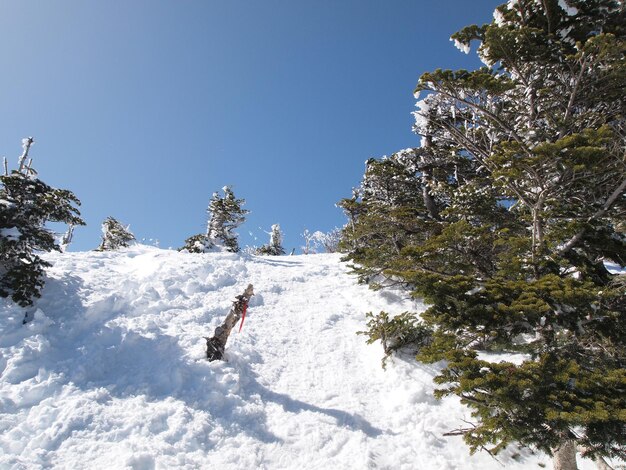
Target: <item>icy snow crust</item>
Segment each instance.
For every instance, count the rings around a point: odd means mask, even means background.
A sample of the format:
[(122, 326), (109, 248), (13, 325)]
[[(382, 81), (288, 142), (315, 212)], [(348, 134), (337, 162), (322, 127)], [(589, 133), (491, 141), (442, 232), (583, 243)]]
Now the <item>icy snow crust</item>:
[[(424, 306), (406, 299), (401, 292), (374, 292), (356, 284), (336, 254), (286, 257), (243, 257), (229, 253), (187, 254), (141, 246), (118, 252), (54, 254), (47, 257), (53, 264), (33, 322), (22, 327), (23, 312), (4, 300), (0, 305), (0, 469), (189, 469), (212, 468), (235, 469), (502, 469), (538, 468), (537, 463), (550, 464), (546, 456), (513, 449), (498, 455), (502, 465), (483, 452), (470, 457), (460, 437), (443, 437), (443, 433), (465, 425), (461, 420), (471, 418), (455, 397), (437, 401), (432, 398), (434, 366), (421, 365), (408, 358), (389, 361), (386, 373), (380, 366), (382, 350), (379, 344), (369, 345), (354, 332), (364, 328), (364, 312), (419, 310)], [(206, 362), (204, 340), (224, 318), (234, 298), (250, 283), (254, 283), (255, 292), (242, 333), (233, 332), (227, 346), (228, 362)]]

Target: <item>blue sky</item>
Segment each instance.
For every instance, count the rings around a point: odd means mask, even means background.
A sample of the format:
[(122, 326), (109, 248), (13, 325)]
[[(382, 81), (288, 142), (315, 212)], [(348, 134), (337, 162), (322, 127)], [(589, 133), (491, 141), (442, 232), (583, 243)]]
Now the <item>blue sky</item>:
[(7, 0), (0, 3), (0, 153), (15, 167), (22, 137), (33, 136), (36, 142), (30, 154), (42, 180), (54, 186), (72, 190), (82, 202), (81, 212), (88, 225), (77, 229), (71, 250), (87, 250), (98, 246), (102, 219), (110, 215), (129, 225), (138, 239), (158, 239), (161, 247), (180, 247), (186, 237), (205, 231), (207, 202), (214, 191), (231, 184), (237, 197), (246, 199), (250, 215), (239, 231), (241, 245), (266, 243), (271, 224), (279, 223), (285, 234), (285, 249), (301, 247), (303, 229), (327, 231), (346, 222), (335, 203), (360, 182), (365, 160), (419, 145), (419, 138), (412, 134), (413, 89), (421, 73), (439, 68), (474, 68), (480, 65), (473, 53), (466, 57), (448, 41), (451, 34), (467, 24), (488, 22), (498, 1), (338, 0), (303, 1), (291, 0), (161, 0), (59, 0), (55, 1)]

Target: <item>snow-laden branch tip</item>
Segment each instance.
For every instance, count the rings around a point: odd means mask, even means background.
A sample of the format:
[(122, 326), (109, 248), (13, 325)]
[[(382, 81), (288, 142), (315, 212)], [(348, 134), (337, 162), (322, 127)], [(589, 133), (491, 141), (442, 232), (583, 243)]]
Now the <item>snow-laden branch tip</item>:
[(31, 145), (32, 146), (34, 143), (34, 141), (33, 137), (27, 137), (22, 139), (22, 147), (24, 152), (27, 152)]
[(18, 172), (22, 173), (25, 167), (25, 163), (27, 159), (30, 148), (34, 143), (33, 137), (27, 137), (22, 139), (22, 144), (23, 152), (18, 161)]
[(503, 14), (502, 13), (499, 9), (495, 9), (493, 15), (494, 21), (497, 26), (501, 26), (505, 24), (506, 21)]
[(457, 49), (465, 53), (465, 54), (469, 54), (470, 50), (470, 46), (469, 43), (465, 43), (461, 42), (454, 38), (450, 38), (450, 41), (452, 41)]

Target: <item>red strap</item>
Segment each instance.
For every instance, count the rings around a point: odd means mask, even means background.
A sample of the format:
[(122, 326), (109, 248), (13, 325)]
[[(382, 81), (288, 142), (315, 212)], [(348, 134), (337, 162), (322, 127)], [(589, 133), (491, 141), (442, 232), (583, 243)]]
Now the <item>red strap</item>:
[(248, 305), (249, 304), (245, 303), (243, 309), (239, 332), (241, 332), (245, 318)]

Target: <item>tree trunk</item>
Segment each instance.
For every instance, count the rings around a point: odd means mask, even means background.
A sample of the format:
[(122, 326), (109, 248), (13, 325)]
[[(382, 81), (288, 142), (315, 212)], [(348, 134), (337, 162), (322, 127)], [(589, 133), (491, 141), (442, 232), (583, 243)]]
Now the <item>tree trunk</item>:
[(237, 296), (230, 311), (222, 324), (215, 329), (214, 337), (211, 338), (205, 337), (207, 344), (207, 357), (209, 361), (221, 360), (223, 357), (226, 343), (232, 329), (240, 319), (247, 308), (250, 299), (254, 294), (253, 289), (253, 285), (250, 283), (242, 295)]
[(422, 187), (423, 195), (422, 193), (424, 203), (430, 217), (435, 220), (440, 220), (438, 209), (434, 199), (430, 193), (426, 184), (427, 183), (423, 183), (423, 189)]
[(554, 470), (578, 470), (576, 459), (576, 444), (574, 440), (568, 439), (563, 441), (559, 447), (555, 449), (553, 454)]

